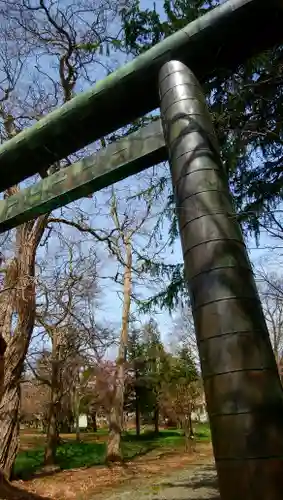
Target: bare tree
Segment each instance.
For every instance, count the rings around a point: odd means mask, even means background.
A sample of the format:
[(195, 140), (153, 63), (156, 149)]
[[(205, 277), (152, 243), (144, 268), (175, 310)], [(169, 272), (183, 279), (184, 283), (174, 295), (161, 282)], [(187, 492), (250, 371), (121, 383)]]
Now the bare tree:
[(275, 273), (261, 269), (259, 272), (261, 279), (259, 287), (259, 291), (263, 309), (269, 332), (270, 338), (278, 367), (283, 355), (283, 296), (282, 277)]
[(195, 362), (199, 367), (199, 359), (197, 343), (195, 334), (195, 330), (192, 312), (190, 305), (187, 301), (186, 303), (180, 305), (178, 310), (175, 313), (173, 317), (173, 327), (170, 333), (170, 348), (173, 353), (177, 353), (179, 349), (185, 346), (190, 349)]
[(189, 452), (194, 450), (194, 433), (192, 419), (192, 414), (202, 403), (203, 389), (202, 389), (200, 380), (195, 380), (189, 381), (182, 375), (174, 378), (170, 383), (164, 383), (162, 388), (163, 390), (161, 398), (161, 408), (163, 412), (172, 422), (176, 422), (179, 427), (183, 429), (185, 437), (185, 451)]
[(58, 223), (60, 227), (65, 225), (76, 229), (81, 233), (94, 238), (96, 242), (105, 246), (111, 259), (116, 265), (116, 270), (112, 276), (106, 276), (100, 277), (111, 279), (119, 289), (121, 296), (122, 312), (119, 347), (116, 365), (116, 382), (110, 415), (110, 429), (107, 456), (108, 461), (120, 461), (122, 457), (120, 444), (123, 427), (123, 413), (125, 382), (125, 364), (128, 339), (128, 331), (131, 305), (132, 301), (136, 302), (139, 298), (139, 286), (146, 283), (146, 278), (148, 278), (147, 269), (143, 262), (150, 260), (151, 254), (156, 255), (158, 246), (152, 243), (153, 239), (149, 228), (154, 211), (150, 195), (139, 200), (134, 195), (139, 189), (138, 182), (134, 191), (127, 187), (120, 191), (112, 189), (110, 196), (105, 200), (106, 214), (104, 214), (104, 229), (94, 229), (92, 218), (88, 215), (81, 213), (79, 217), (70, 219), (61, 217), (49, 218), (52, 224)]
[(49, 396), (49, 387), (36, 378), (31, 375), (26, 377), (25, 377), (21, 385), (21, 407), (20, 418), (21, 422), (25, 425), (33, 426), (38, 427), (42, 430), (47, 419), (47, 415)]
[(59, 441), (59, 432), (60, 416), (64, 414), (63, 408), (68, 409), (70, 417), (78, 423), (80, 396), (79, 386), (81, 370), (85, 365), (92, 364), (103, 354), (108, 337), (106, 329), (103, 330), (104, 339), (100, 337), (101, 329), (93, 320), (93, 316), (96, 306), (96, 297), (98, 292), (96, 267), (97, 260), (93, 250), (91, 255), (83, 255), (80, 246), (69, 240), (65, 242), (67, 252), (62, 251), (60, 258), (55, 258), (55, 265), (53, 269), (49, 253), (45, 270), (41, 264), (41, 277), (38, 281), (38, 298), (40, 302), (36, 315), (36, 321), (38, 325), (48, 337), (51, 348), (48, 358), (49, 368), (45, 377), (29, 364), (35, 376), (50, 387), (49, 413), (47, 421), (47, 443), (45, 453), (45, 465), (50, 466), (55, 464), (57, 446)]
[(123, 223), (119, 220), (117, 200), (113, 190), (112, 199), (111, 214), (113, 219), (114, 225), (118, 232), (114, 251), (120, 262), (123, 262), (124, 269), (123, 284), (123, 304), (118, 357), (116, 361), (116, 381), (109, 421), (109, 436), (107, 450), (107, 461), (118, 461), (122, 459), (120, 442), (123, 428), (123, 414), (125, 386), (125, 368), (128, 339), (128, 331), (130, 314), (132, 287), (132, 239), (134, 232), (140, 228), (143, 223), (131, 229), (131, 222), (128, 216), (124, 217)]

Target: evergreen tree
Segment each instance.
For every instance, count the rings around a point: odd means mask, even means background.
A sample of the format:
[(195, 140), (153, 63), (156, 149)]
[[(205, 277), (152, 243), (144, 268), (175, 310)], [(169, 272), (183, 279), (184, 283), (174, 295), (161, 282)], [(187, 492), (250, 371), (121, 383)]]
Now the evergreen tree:
[(135, 413), (136, 436), (140, 435), (141, 422), (140, 418), (144, 411), (144, 404), (146, 400), (146, 394), (147, 390), (144, 383), (145, 365), (144, 346), (141, 339), (141, 331), (135, 327), (130, 330), (129, 337), (127, 359), (129, 363), (129, 368), (128, 372), (129, 374), (125, 397), (125, 407), (130, 411)]
[[(234, 198), (236, 212), (244, 230), (258, 237), (261, 221), (267, 223), (276, 207), (282, 200), (282, 188), (283, 133), (282, 120), (283, 98), (282, 82), (283, 74), (283, 44), (249, 60), (234, 71), (219, 69), (215, 70), (215, 75), (204, 83), (204, 87), (222, 153), (222, 158), (229, 177), (230, 185)], [(142, 9), (139, 0), (135, 0), (131, 7), (122, 9), (122, 17), (126, 50), (136, 56), (146, 51), (157, 43), (221, 3), (221, 0), (164, 0), (162, 6), (153, 4), (152, 8)], [(173, 308), (176, 303), (176, 294), (185, 292), (182, 266), (169, 269), (154, 263), (146, 263), (157, 274), (170, 274), (170, 284), (165, 294), (162, 292), (148, 304), (143, 304), (145, 309), (154, 304)], [(164, 214), (169, 216), (171, 223), (171, 237), (173, 241), (177, 234), (177, 223), (173, 208), (173, 197), (171, 192), (168, 198), (168, 209)], [(166, 185), (162, 177), (162, 186)], [(167, 186), (172, 184), (170, 178)]]
[(183, 429), (185, 437), (185, 446), (187, 451), (190, 451), (194, 436), (192, 421), (192, 412), (197, 409), (202, 402), (201, 398), (202, 390), (201, 378), (196, 366), (193, 354), (188, 347), (183, 346), (175, 356), (168, 357), (169, 364), (167, 370), (167, 377), (164, 378), (162, 385), (161, 397), (163, 414), (167, 416), (171, 422), (173, 422)]
[(140, 434), (140, 416), (146, 421), (153, 421), (155, 433), (159, 433), (159, 419), (160, 397), (161, 385), (166, 371), (167, 355), (161, 340), (157, 322), (152, 318), (139, 329), (132, 329), (128, 349), (128, 359), (131, 374), (126, 403), (127, 407), (135, 411), (136, 417), (136, 433)]

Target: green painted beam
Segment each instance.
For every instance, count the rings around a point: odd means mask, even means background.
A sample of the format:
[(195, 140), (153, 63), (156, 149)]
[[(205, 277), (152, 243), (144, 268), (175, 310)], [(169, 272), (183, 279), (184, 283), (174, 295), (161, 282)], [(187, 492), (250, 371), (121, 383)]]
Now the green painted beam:
[(283, 40), (283, 0), (229, 0), (185, 27), (107, 77), (85, 92), (78, 95), (66, 104), (52, 112), (30, 128), (26, 129), (0, 147), (0, 191), (26, 178), (94, 141), (158, 107), (157, 75), (164, 63), (175, 58), (188, 65), (201, 82), (213, 76), (218, 68), (234, 68), (252, 55), (271, 47)]
[(151, 166), (166, 160), (167, 156), (161, 122), (158, 120), (97, 152), (52, 175), (8, 198), (0, 201), (0, 233), (4, 232), (17, 226), (42, 214), (63, 206), (77, 199), (88, 195)]

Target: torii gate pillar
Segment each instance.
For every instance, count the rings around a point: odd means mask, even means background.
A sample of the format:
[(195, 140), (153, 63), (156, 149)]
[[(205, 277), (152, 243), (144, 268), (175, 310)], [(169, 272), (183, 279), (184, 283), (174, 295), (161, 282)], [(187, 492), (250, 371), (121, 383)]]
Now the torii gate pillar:
[(201, 87), (192, 72), (183, 64), (177, 61), (170, 61), (163, 66), (159, 75), (159, 86), (162, 120), (165, 139), (168, 149), (187, 279), (189, 288), (202, 370), (220, 492), (222, 500), (281, 500), (283, 493), (283, 393), (257, 289), (241, 231), (234, 212), (226, 175), (220, 157), (217, 141)]

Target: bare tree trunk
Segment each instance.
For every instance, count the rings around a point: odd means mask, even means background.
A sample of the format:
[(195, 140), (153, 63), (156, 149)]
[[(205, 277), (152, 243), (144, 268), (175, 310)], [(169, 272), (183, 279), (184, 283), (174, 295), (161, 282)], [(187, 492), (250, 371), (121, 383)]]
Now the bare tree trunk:
[(192, 423), (192, 420), (191, 411), (188, 416), (189, 430), (190, 437), (194, 437), (194, 431)]
[(59, 396), (57, 388), (58, 384), (58, 362), (52, 359), (52, 367), (51, 386), (48, 418), (47, 429), (46, 445), (45, 449), (44, 462), (46, 466), (54, 465), (56, 461), (56, 453), (58, 442), (58, 396)]
[(139, 437), (140, 435), (140, 409), (139, 392), (137, 388), (135, 390), (135, 418), (136, 432), (136, 436)]
[[(17, 255), (11, 264), (13, 268), (13, 278), (16, 288), (11, 289), (10, 299), (7, 295), (7, 306), (9, 300), (13, 302), (13, 308), (9, 308), (11, 313), (15, 311), (18, 315), (16, 328), (9, 338), (6, 330), (7, 347), (5, 353), (5, 366), (3, 392), (0, 404), (0, 469), (9, 480), (18, 449), (19, 421), (18, 417), (20, 405), (20, 383), (24, 362), (29, 345), (34, 325), (35, 317), (35, 288), (34, 277), (35, 269), (34, 265), (36, 250), (46, 224), (46, 217), (44, 216), (34, 222), (23, 225), (17, 229), (16, 246)], [(6, 315), (5, 323), (7, 328), (9, 320)], [(10, 270), (7, 269), (7, 276)]]
[(0, 402), (2, 397), (4, 385), (4, 372), (5, 358), (4, 358), (7, 345), (6, 342), (0, 332)]
[(185, 417), (184, 422), (184, 426), (185, 446), (185, 451), (191, 453), (195, 451), (196, 450), (195, 445), (195, 440), (193, 426), (192, 424), (191, 411)]
[(154, 423), (154, 432), (157, 436), (159, 433), (159, 410), (158, 403), (156, 403), (154, 410), (154, 417), (153, 415)]
[(75, 390), (75, 418), (76, 436), (76, 441), (79, 442), (80, 442), (80, 428), (79, 424), (80, 410), (80, 398), (77, 390)]
[(55, 465), (56, 459), (56, 454), (58, 442), (57, 411), (57, 407), (55, 399), (54, 394), (52, 396), (52, 400), (50, 403), (48, 421), (47, 436), (44, 459), (44, 464), (47, 466), (51, 466)]
[(97, 432), (97, 424), (96, 415), (96, 411), (93, 411), (91, 414), (91, 420), (92, 432)]
[(107, 447), (107, 461), (114, 462), (121, 462), (123, 457), (122, 458), (121, 445), (121, 437), (123, 429), (123, 415), (124, 393), (124, 363), (120, 362), (117, 369), (117, 373), (116, 386), (115, 393), (112, 406), (110, 413), (109, 426), (109, 437)]
[(131, 274), (132, 266), (132, 250), (129, 236), (124, 238), (126, 250), (126, 263), (124, 273), (124, 299), (120, 340), (119, 353), (117, 361), (117, 372), (116, 387), (112, 407), (110, 412), (109, 427), (109, 436), (107, 448), (107, 461), (118, 462), (122, 460), (121, 443), (121, 438), (123, 427), (123, 411), (124, 401), (125, 379), (125, 369), (126, 353), (128, 341), (128, 327), (130, 311), (131, 296), (132, 278)]
[(52, 344), (51, 383), (50, 400), (48, 420), (47, 435), (44, 459), (45, 466), (53, 466), (56, 462), (56, 453), (59, 442), (58, 421), (59, 411), (59, 407), (61, 400), (62, 393), (61, 389), (60, 378), (62, 340), (59, 332), (53, 331), (52, 334)]

